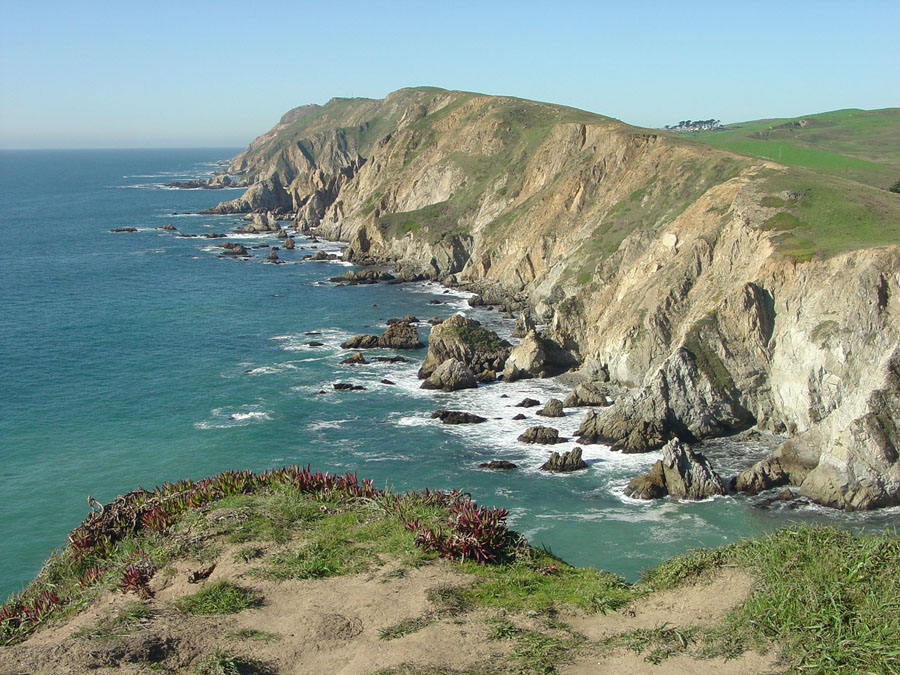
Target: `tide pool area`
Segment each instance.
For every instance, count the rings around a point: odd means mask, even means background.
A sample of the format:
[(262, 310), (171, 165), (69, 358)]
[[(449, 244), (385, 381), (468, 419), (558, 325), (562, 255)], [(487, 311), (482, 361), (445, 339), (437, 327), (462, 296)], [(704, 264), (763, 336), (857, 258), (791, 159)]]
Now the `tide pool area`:
[[(0, 523), (0, 596), (19, 590), (88, 512), (88, 495), (103, 503), (131, 489), (233, 469), (263, 470), (288, 464), (310, 464), (315, 471), (353, 472), (396, 490), (462, 488), (479, 502), (509, 508), (511, 526), (573, 564), (597, 566), (634, 581), (642, 569), (694, 547), (719, 545), (797, 521), (819, 521), (865, 529), (887, 528), (898, 510), (851, 515), (808, 506), (791, 512), (760, 510), (745, 496), (686, 503), (669, 500), (645, 503), (623, 497), (622, 490), (632, 476), (649, 469), (659, 454), (623, 455), (598, 445), (582, 446), (589, 469), (570, 475), (550, 475), (537, 470), (552, 450), (570, 450), (575, 444), (528, 446), (515, 439), (537, 419), (514, 420), (521, 398), (564, 398), (570, 388), (554, 380), (525, 380), (451, 393), (423, 391), (416, 374), (425, 350), (383, 353), (408, 360), (344, 366), (341, 342), (358, 333), (382, 333), (391, 317), (418, 316), (420, 338), (427, 341), (428, 319), (462, 312), (508, 338), (513, 322), (483, 308), (470, 308), (466, 293), (426, 282), (338, 287), (327, 280), (347, 270), (347, 263), (303, 261), (317, 251), (339, 252), (342, 245), (296, 236), (296, 250), (277, 252), (285, 265), (265, 262), (271, 247), (281, 244), (273, 234), (229, 236), (249, 249), (250, 258), (223, 257), (219, 239), (178, 236), (230, 232), (242, 223), (237, 216), (198, 216), (198, 212), (241, 192), (166, 189), (166, 182), (207, 176), (238, 149), (94, 151), (0, 151), (2, 311), (0, 315), (0, 501), (5, 507)], [(710, 449), (720, 472), (728, 475), (757, 458), (752, 447), (722, 442)], [(430, 417), (437, 407), (472, 412), (488, 418), (485, 424), (450, 426)], [(573, 437), (586, 409), (567, 409), (565, 417), (551, 422), (564, 436)], [(520, 468), (507, 473), (479, 469), (477, 464), (493, 459), (514, 461)], [(354, 392), (333, 389), (341, 381), (365, 388)], [(112, 228), (135, 228), (135, 232), (111, 233)]]

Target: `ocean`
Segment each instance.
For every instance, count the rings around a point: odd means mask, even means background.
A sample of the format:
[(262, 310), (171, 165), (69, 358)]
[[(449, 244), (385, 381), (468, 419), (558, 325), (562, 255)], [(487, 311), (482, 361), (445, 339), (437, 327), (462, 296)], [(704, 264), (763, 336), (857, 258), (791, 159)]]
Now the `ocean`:
[[(239, 217), (196, 215), (199, 211), (241, 192), (166, 189), (165, 182), (206, 176), (239, 149), (95, 150), (91, 151), (0, 151), (0, 291), (2, 298), (0, 317), (0, 505), (0, 599), (22, 588), (88, 511), (88, 495), (104, 503), (125, 491), (189, 477), (198, 478), (230, 468), (259, 471), (288, 464), (310, 464), (315, 471), (351, 472), (397, 490), (461, 488), (481, 503), (508, 507), (512, 527), (571, 563), (605, 568), (633, 582), (644, 568), (692, 548), (718, 545), (798, 521), (826, 522), (856, 529), (882, 529), (896, 519), (897, 510), (849, 515), (809, 505), (793, 511), (762, 510), (746, 497), (719, 498), (693, 504), (667, 500), (644, 504), (621, 494), (631, 476), (648, 470), (659, 454), (622, 455), (597, 445), (582, 447), (590, 469), (568, 475), (550, 475), (537, 470), (552, 450), (570, 450), (575, 443), (547, 447), (519, 444), (515, 437), (542, 418), (512, 421), (521, 398), (563, 398), (570, 389), (552, 380), (497, 383), (455, 393), (422, 391), (415, 375), (425, 350), (397, 353), (408, 362), (340, 365), (348, 353), (338, 346), (354, 333), (381, 333), (389, 318), (412, 314), (421, 319), (420, 336), (427, 340), (427, 319), (462, 312), (509, 337), (513, 322), (485, 309), (468, 307), (467, 294), (428, 283), (336, 287), (327, 280), (350, 269), (345, 263), (302, 261), (302, 257), (318, 250), (340, 251), (340, 245), (297, 237), (297, 250), (278, 252), (285, 264), (267, 264), (268, 248), (251, 249), (250, 260), (222, 258), (216, 239), (188, 238), (158, 228), (169, 223), (185, 234), (233, 231)], [(726, 476), (762, 456), (762, 447), (742, 446), (739, 460), (729, 456), (735, 446), (723, 441), (709, 450), (715, 466)], [(462, 409), (490, 418), (482, 425), (445, 426), (429, 417), (436, 408)], [(586, 409), (567, 409), (565, 418), (549, 422), (571, 437)], [(513, 472), (494, 472), (477, 467), (490, 459), (509, 459), (520, 467)], [(246, 246), (279, 245), (274, 235), (230, 237)], [(364, 391), (334, 391), (337, 381), (364, 386)], [(136, 227), (135, 233), (110, 233), (116, 227)]]

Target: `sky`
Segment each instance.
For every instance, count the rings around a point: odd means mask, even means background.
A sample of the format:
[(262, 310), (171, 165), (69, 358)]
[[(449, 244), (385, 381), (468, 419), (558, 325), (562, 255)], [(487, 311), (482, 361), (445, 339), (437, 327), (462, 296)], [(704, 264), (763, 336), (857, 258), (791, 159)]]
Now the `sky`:
[(287, 109), (307, 103), (324, 103), (334, 96), (379, 98), (401, 87), (427, 85), (560, 103), (608, 115), (639, 126), (658, 127), (685, 119), (720, 119), (724, 123), (775, 117), (790, 117), (849, 107), (869, 109), (900, 106), (900, 48), (896, 39), (900, 8), (898, 0), (709, 2), (594, 1), (512, 2), (331, 0), (327, 2), (147, 0), (90, 1), (0, 0), (0, 148), (240, 147), (273, 126)]

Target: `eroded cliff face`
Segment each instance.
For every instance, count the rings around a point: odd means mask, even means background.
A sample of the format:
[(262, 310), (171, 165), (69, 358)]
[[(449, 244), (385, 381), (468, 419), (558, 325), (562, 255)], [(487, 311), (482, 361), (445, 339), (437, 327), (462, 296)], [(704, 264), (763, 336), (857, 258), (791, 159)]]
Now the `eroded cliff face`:
[[(348, 260), (393, 263), (405, 278), (434, 278), (524, 302), (547, 327), (546, 334), (581, 360), (583, 373), (602, 372), (631, 389), (610, 407), (586, 418), (581, 436), (636, 452), (656, 448), (673, 438), (691, 441), (758, 426), (791, 435), (768, 462), (742, 478), (748, 489), (789, 481), (818, 501), (847, 509), (900, 503), (897, 412), (900, 408), (900, 304), (900, 246), (861, 247), (849, 233), (847, 247), (821, 254), (791, 229), (791, 208), (805, 209), (822, 192), (784, 189), (784, 184), (810, 185), (809, 174), (627, 126), (591, 113), (515, 99), (425, 89), (397, 91), (382, 101), (365, 101), (322, 116), (322, 109), (302, 109), (234, 160), (253, 185), (242, 197), (219, 207), (225, 210), (279, 210), (295, 214), (295, 227), (349, 242)], [(879, 218), (896, 218), (900, 209), (874, 189), (853, 185), (851, 192)]]

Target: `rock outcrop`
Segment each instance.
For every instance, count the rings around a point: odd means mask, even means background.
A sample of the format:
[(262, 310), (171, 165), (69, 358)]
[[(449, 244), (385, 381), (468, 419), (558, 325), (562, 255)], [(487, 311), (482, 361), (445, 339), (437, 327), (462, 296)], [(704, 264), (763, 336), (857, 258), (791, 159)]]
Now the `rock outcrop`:
[(550, 458), (540, 468), (540, 470), (550, 472), (570, 472), (588, 468), (587, 464), (582, 458), (582, 449), (576, 446), (573, 450), (560, 454), (556, 452), (552, 452)]
[(356, 335), (341, 344), (341, 349), (356, 349), (379, 348), (399, 349), (404, 350), (424, 348), (424, 344), (420, 342), (417, 327), (405, 322), (399, 321), (390, 324), (380, 336), (365, 334)]
[(510, 351), (503, 370), (504, 379), (511, 382), (521, 379), (539, 377), (548, 377), (558, 374), (575, 365), (576, 361), (557, 345), (550, 340), (540, 336), (533, 330), (522, 339), (520, 343)]
[(564, 417), (563, 402), (557, 399), (552, 398), (547, 400), (543, 407), (537, 414), (546, 417)]
[(577, 385), (573, 391), (564, 399), (563, 403), (564, 407), (608, 406), (612, 404), (612, 400), (603, 386), (590, 383), (582, 383)]
[(442, 409), (438, 409), (430, 415), (432, 419), (438, 419), (444, 424), (478, 424), (486, 422), (488, 419), (472, 413), (460, 411), (454, 411)]
[(510, 344), (498, 337), (496, 333), (485, 328), (477, 321), (458, 315), (454, 315), (431, 328), (426, 356), (418, 372), (420, 378), (429, 377), (439, 365), (450, 359), (456, 359), (464, 364), (475, 373), (502, 370), (510, 349)]
[(464, 363), (454, 358), (450, 358), (438, 366), (420, 386), (424, 389), (439, 389), (445, 391), (452, 391), (469, 388), (477, 388), (477, 382), (474, 374)]
[(626, 488), (625, 494), (636, 498), (645, 499), (659, 498), (668, 495), (674, 498), (692, 500), (698, 500), (727, 493), (725, 484), (702, 454), (693, 452), (684, 443), (673, 439), (662, 448), (662, 458), (656, 462), (649, 473), (635, 477)]
[(560, 437), (557, 429), (544, 426), (534, 426), (529, 428), (519, 436), (517, 440), (521, 442), (533, 444), (552, 444), (563, 443), (567, 441), (565, 437)]

